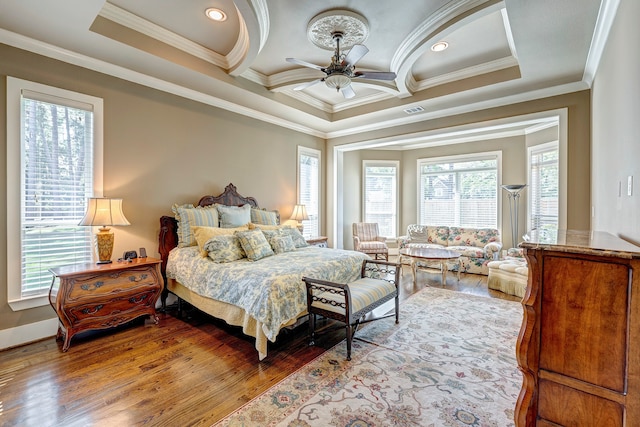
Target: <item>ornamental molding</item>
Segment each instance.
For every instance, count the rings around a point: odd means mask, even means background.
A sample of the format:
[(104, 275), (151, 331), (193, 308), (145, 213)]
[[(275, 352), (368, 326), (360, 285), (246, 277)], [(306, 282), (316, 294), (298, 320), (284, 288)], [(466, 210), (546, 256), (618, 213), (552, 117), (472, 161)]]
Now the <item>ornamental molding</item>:
[(361, 44), (368, 38), (369, 32), (369, 25), (367, 20), (359, 14), (348, 10), (337, 9), (326, 11), (321, 13), (312, 18), (307, 27), (307, 37), (313, 44), (323, 49), (332, 51), (335, 50), (335, 43), (332, 34), (337, 31), (343, 34), (340, 44), (341, 48), (346, 50), (357, 44)]

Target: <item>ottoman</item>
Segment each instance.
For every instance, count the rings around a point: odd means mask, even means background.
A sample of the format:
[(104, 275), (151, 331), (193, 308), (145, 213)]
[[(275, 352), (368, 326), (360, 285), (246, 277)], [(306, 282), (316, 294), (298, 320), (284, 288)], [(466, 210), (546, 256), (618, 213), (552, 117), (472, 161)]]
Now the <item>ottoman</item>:
[(492, 261), (488, 263), (489, 274), (488, 275), (488, 288), (501, 291), (508, 294), (523, 297), (525, 293), (528, 279), (528, 267), (525, 259), (521, 258), (506, 258), (508, 259)]

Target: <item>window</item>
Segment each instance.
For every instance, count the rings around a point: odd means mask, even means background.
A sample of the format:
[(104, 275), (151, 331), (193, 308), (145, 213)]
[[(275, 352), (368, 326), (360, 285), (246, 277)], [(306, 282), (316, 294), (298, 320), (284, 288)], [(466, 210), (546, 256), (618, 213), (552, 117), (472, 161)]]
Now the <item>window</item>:
[(298, 146), (298, 204), (305, 205), (309, 219), (303, 222), (304, 229), (303, 233), (305, 237), (320, 236), (320, 182), (321, 160), (321, 152), (318, 150)]
[(558, 229), (559, 211), (559, 146), (558, 142), (552, 142), (531, 147), (528, 148), (529, 166), (529, 190), (528, 217), (530, 229), (543, 229), (547, 228)]
[(418, 218), (420, 224), (482, 228), (497, 228), (498, 220), (498, 177), (500, 162), (500, 153), (484, 153), (471, 156), (457, 156), (444, 158), (424, 159), (418, 160), (419, 190)]
[(363, 166), (364, 222), (378, 223), (380, 235), (388, 237), (395, 237), (397, 233), (397, 190), (398, 162), (380, 161), (364, 161)]
[(102, 158), (102, 100), (92, 97), (35, 83), (7, 77), (7, 206), (8, 301), (13, 310), (18, 310), (48, 304), (47, 295), (52, 279), (49, 268), (66, 264), (92, 261), (92, 228), (77, 226), (84, 214), (87, 198), (101, 192), (102, 179), (101, 166), (95, 167)]

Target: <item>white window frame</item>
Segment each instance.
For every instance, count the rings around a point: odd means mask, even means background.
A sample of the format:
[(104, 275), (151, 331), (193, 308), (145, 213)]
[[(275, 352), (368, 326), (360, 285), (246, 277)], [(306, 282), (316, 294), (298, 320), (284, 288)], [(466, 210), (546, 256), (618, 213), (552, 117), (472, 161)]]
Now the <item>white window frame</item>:
[(367, 196), (367, 178), (366, 171), (367, 167), (391, 167), (395, 168), (395, 199), (393, 202), (395, 208), (395, 212), (393, 214), (394, 219), (393, 224), (394, 222), (395, 235), (386, 235), (380, 231), (380, 234), (388, 238), (394, 238), (398, 235), (399, 223), (399, 216), (398, 212), (399, 200), (399, 173), (400, 163), (399, 161), (381, 160), (363, 160), (362, 175), (362, 186), (363, 190), (362, 193), (362, 218), (363, 222), (374, 222), (367, 219), (367, 202), (366, 204)]
[[(297, 150), (296, 164), (297, 170), (297, 199), (296, 203), (301, 204), (301, 193), (302, 187), (300, 171), (301, 156), (314, 157), (318, 159), (318, 174), (317, 179), (318, 185), (316, 198), (317, 196), (317, 227), (318, 235), (322, 235), (321, 223), (322, 217), (322, 200), (321, 196), (322, 182), (321, 178), (322, 170), (322, 152), (319, 150), (298, 145)], [(304, 229), (303, 233), (305, 237), (315, 237), (317, 236), (312, 236)], [(308, 215), (314, 215), (307, 205), (307, 211)], [(303, 221), (303, 226), (306, 221)]]
[(502, 182), (502, 151), (490, 151), (488, 152), (481, 152), (469, 154), (417, 159), (417, 174), (416, 178), (417, 196), (417, 202), (416, 221), (419, 222), (421, 217), (421, 174), (421, 167), (425, 164), (453, 162), (460, 162), (492, 158), (496, 159), (497, 176), (496, 201), (496, 229), (502, 230), (502, 199), (500, 191), (500, 186)]
[(23, 90), (40, 94), (44, 98), (72, 103), (90, 104), (93, 108), (94, 156), (93, 172), (94, 176), (93, 188), (94, 196), (98, 197), (102, 196), (103, 184), (103, 99), (8, 76), (7, 81), (6, 107), (7, 113), (7, 274), (7, 293), (9, 306), (15, 311), (48, 305), (48, 294), (26, 297), (22, 297), (21, 262), (21, 205), (22, 183), (22, 166), (21, 103)]
[(549, 151), (554, 149), (558, 151), (558, 213), (557, 222), (558, 228), (562, 228), (562, 224), (561, 215), (562, 207), (561, 203), (562, 199), (562, 173), (561, 150), (559, 141), (553, 141), (545, 143), (534, 145), (527, 147), (527, 178), (529, 187), (529, 191), (527, 191), (527, 230), (531, 229), (533, 217), (532, 210), (533, 205), (532, 201), (533, 191), (531, 191), (532, 187), (532, 159), (533, 155), (545, 151)]

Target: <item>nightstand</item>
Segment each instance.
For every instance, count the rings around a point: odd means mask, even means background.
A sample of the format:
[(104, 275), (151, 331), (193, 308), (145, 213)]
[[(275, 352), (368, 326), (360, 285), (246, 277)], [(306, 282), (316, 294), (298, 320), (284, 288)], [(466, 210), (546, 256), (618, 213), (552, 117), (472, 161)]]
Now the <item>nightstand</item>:
[(306, 242), (310, 245), (325, 248), (329, 247), (328, 246), (328, 238), (324, 236), (316, 236), (318, 237), (314, 237), (306, 238)]
[(50, 269), (53, 279), (48, 299), (59, 317), (59, 326), (56, 339), (64, 338), (63, 351), (67, 352), (72, 337), (81, 331), (111, 328), (123, 324), (143, 315), (150, 315), (157, 324), (158, 320), (155, 309), (155, 305), (162, 289), (162, 278), (160, 268), (161, 260), (153, 258), (138, 258), (128, 262), (115, 262), (111, 264), (101, 264), (89, 263), (64, 266)]

